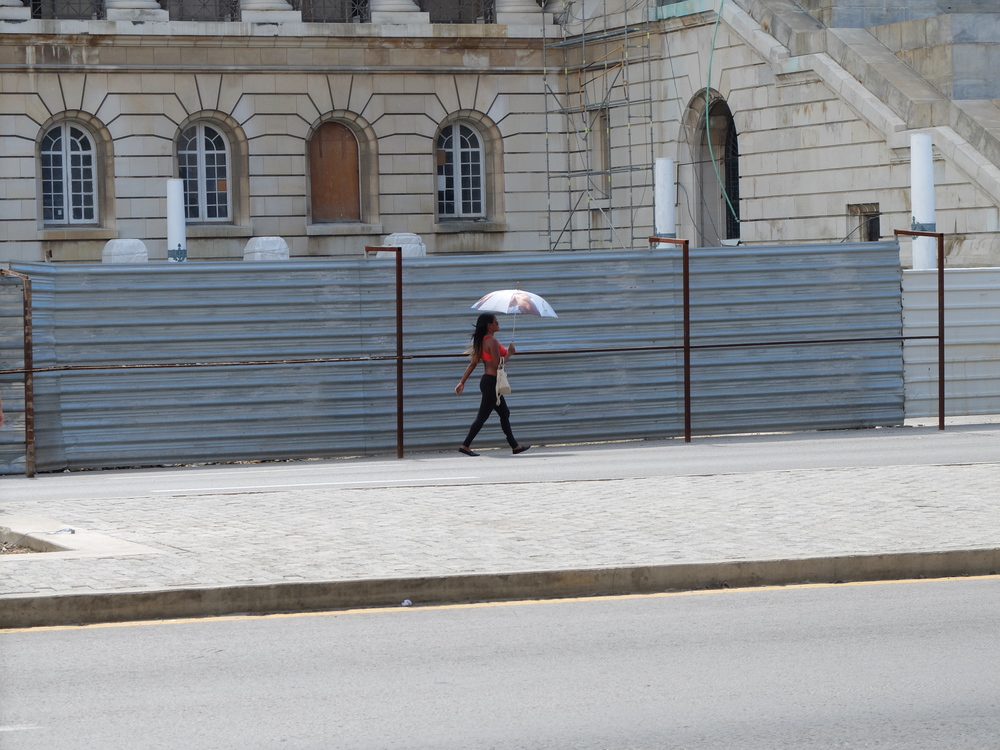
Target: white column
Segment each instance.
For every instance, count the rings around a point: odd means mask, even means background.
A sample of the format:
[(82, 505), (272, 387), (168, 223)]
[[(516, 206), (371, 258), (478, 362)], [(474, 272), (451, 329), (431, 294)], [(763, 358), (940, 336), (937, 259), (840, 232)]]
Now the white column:
[(413, 0), (370, 0), (371, 16), (372, 23), (385, 24), (430, 24), (429, 13), (421, 11), (419, 5)]
[(534, 25), (543, 23), (545, 16), (542, 9), (535, 0), (496, 0), (497, 25)]
[(169, 11), (162, 9), (157, 0), (106, 0), (105, 4), (106, 16), (107, 20), (152, 21), (169, 21)]
[(294, 10), (290, 4), (284, 0), (240, 0), (241, 21), (248, 23), (301, 23), (301, 11)]
[(187, 259), (186, 224), (184, 201), (184, 187), (182, 179), (167, 179), (167, 239), (168, 259), (181, 262)]
[(21, 0), (0, 0), (0, 19), (5, 20), (30, 20), (31, 16), (30, 7), (22, 3)]
[(654, 167), (654, 229), (656, 236), (671, 238), (676, 238), (676, 173), (674, 159), (667, 157), (655, 158)]
[[(911, 228), (920, 231), (936, 231), (935, 212), (935, 189), (934, 185), (932, 140), (930, 134), (913, 134), (911, 138), (911, 205), (912, 209)], [(937, 268), (937, 239), (929, 237), (914, 237), (912, 241), (913, 270), (932, 270)]]

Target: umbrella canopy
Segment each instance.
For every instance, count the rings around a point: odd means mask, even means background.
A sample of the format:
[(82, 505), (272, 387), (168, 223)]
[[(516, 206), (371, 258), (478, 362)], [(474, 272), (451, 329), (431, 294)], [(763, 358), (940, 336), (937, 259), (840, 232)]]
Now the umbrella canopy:
[(543, 297), (530, 292), (518, 289), (506, 289), (492, 292), (484, 296), (472, 306), (472, 309), (488, 312), (498, 312), (508, 314), (524, 314), (542, 317), (558, 317), (552, 307)]

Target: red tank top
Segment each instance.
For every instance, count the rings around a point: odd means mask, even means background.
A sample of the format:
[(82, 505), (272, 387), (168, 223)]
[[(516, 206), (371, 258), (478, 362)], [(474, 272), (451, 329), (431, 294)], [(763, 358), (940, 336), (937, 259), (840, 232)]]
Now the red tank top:
[[(481, 359), (484, 361), (493, 362), (492, 358), (489, 353), (483, 345)], [(500, 354), (503, 358), (507, 356), (507, 349), (503, 345), (498, 343)], [(489, 334), (484, 338), (483, 342), (485, 345), (485, 338), (494, 338)]]

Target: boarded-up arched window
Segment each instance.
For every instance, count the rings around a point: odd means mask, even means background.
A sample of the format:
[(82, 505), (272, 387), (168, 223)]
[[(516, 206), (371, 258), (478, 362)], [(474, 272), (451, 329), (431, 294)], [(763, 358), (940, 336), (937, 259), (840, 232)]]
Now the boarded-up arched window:
[(326, 122), (316, 130), (309, 143), (309, 160), (312, 206), (312, 219), (313, 223), (361, 222), (360, 166), (358, 142), (354, 134), (347, 126), (337, 122)]

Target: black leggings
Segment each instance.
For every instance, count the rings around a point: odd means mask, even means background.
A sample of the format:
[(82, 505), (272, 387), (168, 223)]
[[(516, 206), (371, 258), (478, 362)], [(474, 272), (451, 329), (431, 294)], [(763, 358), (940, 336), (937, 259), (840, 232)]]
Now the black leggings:
[(495, 410), (500, 418), (501, 427), (511, 448), (515, 448), (519, 445), (513, 435), (509, 420), (510, 412), (505, 400), (502, 396), (497, 404), (496, 386), (497, 379), (495, 375), (484, 375), (480, 379), (480, 388), (482, 395), (482, 400), (476, 417), (463, 444), (466, 447), (471, 448), (473, 441), (491, 414)]

